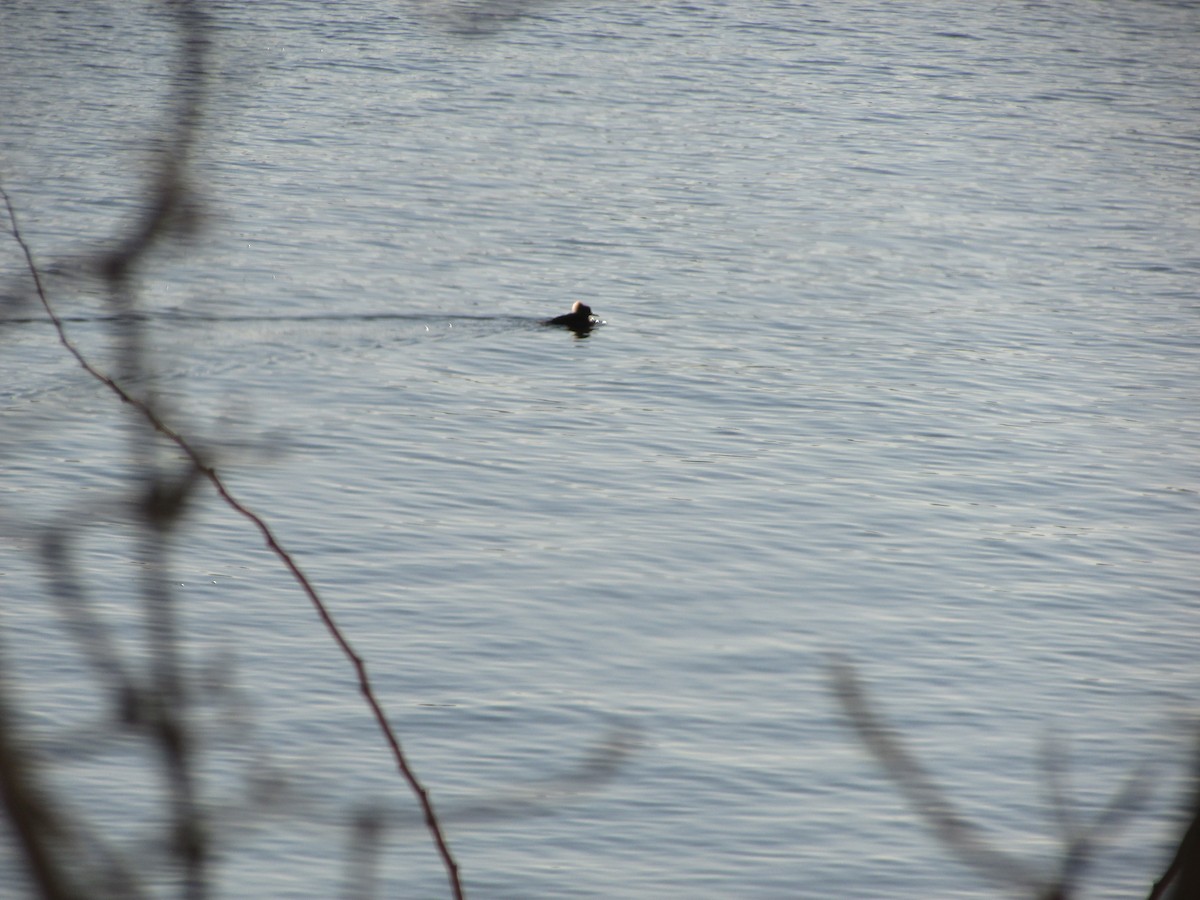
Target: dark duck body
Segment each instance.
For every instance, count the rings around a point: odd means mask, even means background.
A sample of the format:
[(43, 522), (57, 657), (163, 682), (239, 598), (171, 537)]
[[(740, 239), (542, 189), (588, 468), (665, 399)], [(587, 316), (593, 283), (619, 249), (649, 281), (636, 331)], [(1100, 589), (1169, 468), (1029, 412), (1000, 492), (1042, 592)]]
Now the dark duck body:
[(588, 332), (591, 328), (600, 323), (599, 319), (593, 315), (590, 307), (581, 301), (575, 301), (570, 312), (547, 320), (543, 323), (552, 326), (569, 328), (578, 334)]

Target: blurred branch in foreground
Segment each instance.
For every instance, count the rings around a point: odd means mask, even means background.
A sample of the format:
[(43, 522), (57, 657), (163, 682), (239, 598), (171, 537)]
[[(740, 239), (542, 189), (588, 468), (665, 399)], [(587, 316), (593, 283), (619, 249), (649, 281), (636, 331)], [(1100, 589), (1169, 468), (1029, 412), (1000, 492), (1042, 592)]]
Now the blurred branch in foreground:
[(498, 31), (516, 21), (532, 14), (550, 4), (550, 0), (418, 0), (417, 6), (426, 18), (441, 24), (452, 33), (464, 38), (484, 38), (494, 36)]
[(1147, 900), (1193, 900), (1200, 897), (1200, 746), (1195, 755), (1195, 764), (1192, 774), (1192, 794), (1186, 811), (1190, 820), (1172, 860), (1161, 877), (1154, 885)]
[[(1052, 878), (1041, 874), (1019, 857), (991, 846), (978, 826), (964, 817), (869, 701), (866, 690), (854, 667), (843, 659), (834, 659), (828, 667), (833, 691), (856, 733), (915, 813), (933, 833), (939, 842), (965, 865), (995, 883), (1017, 889), (1041, 900), (1068, 900), (1075, 894), (1085, 868), (1104, 842), (1131, 817), (1148, 795), (1148, 770), (1145, 766), (1129, 775), (1101, 812), (1084, 828), (1074, 823), (1061, 786), (1057, 753), (1049, 752), (1047, 772), (1057, 823), (1064, 837), (1057, 873)], [(1194, 818), (1171, 870), (1159, 882), (1164, 885), (1176, 876), (1176, 866), (1182, 873), (1173, 894), (1160, 893), (1157, 884), (1151, 896), (1185, 900), (1200, 896), (1194, 892), (1196, 845), (1199, 830)]]
[[(47, 592), (84, 680), (88, 702), (69, 711), (90, 716), (83, 727), (52, 718), (54, 733), (28, 728), (28, 719), (51, 708), (24, 696), (19, 678), (3, 678), (6, 659), (0, 660), (0, 803), (33, 891), (50, 900), (157, 897), (166, 889), (193, 900), (219, 893), (214, 862), (270, 816), (293, 816), (304, 805), (261, 762), (268, 754), (250, 746), (252, 764), (234, 772), (223, 802), (200, 776), (209, 749), (246, 736), (213, 723), (233, 693), (228, 683), (206, 683), (187, 653), (189, 641), (169, 564), (173, 544), (185, 536), (190, 504), (199, 487), (209, 483), (226, 505), (251, 523), (308, 598), (325, 628), (356, 672), (359, 688), (421, 810), (420, 826), (393, 804), (367, 806), (355, 815), (347, 849), (346, 896), (371, 898), (379, 891), (376, 871), (386, 837), (421, 826), (432, 836), (456, 899), (464, 896), (458, 869), (427, 791), (416, 778), (369, 680), (365, 665), (294, 558), (281, 546), (267, 522), (233, 496), (214, 466), (212, 450), (171, 423), (176, 417), (157, 394), (137, 277), (159, 251), (199, 234), (201, 201), (194, 189), (191, 160), (203, 131), (212, 27), (206, 6), (193, 0), (175, 0), (157, 9), (170, 17), (178, 47), (162, 137), (146, 136), (154, 147), (134, 216), (111, 239), (69, 264), (40, 264), (21, 230), (16, 203), (0, 184), (11, 233), (33, 286), (5, 292), (0, 304), (15, 313), (39, 302), (61, 345), (77, 364), (132, 411), (127, 449), (131, 472), (128, 497), (95, 507), (65, 509), (52, 525), (34, 528)], [(568, 772), (453, 806), (449, 815), (458, 823), (506, 821), (550, 812), (572, 796), (595, 789), (613, 777), (637, 741), (620, 730), (596, 744), (586, 761)], [(108, 324), (113, 349), (112, 375), (79, 348), (51, 300), (44, 273), (57, 273), (68, 286), (99, 279), (110, 311), (95, 320)], [(109, 620), (114, 605), (89, 578), (82, 546), (88, 534), (131, 543), (138, 574), (135, 638)], [(91, 794), (68, 797), (61, 787), (61, 769), (79, 764), (120, 767), (147, 756), (154, 763), (133, 782), (112, 784), (134, 794), (139, 813), (114, 830), (100, 823), (113, 813)], [(457, 5), (481, 34), (524, 14), (537, 0)], [(308, 809), (305, 817), (345, 822), (338, 811)], [(209, 665), (229, 680), (228, 665)]]
[[(425, 822), (446, 869), (454, 898), (464, 896), (458, 871), (426, 789), (412, 771), (368, 678), (365, 663), (339, 628), (308, 578), (262, 519), (234, 498), (200, 447), (168, 424), (154, 396), (152, 373), (148, 368), (132, 275), (154, 248), (167, 239), (192, 234), (197, 221), (195, 200), (189, 186), (189, 167), (205, 105), (210, 26), (202, 4), (180, 0), (164, 5), (173, 22), (179, 49), (167, 119), (167, 136), (146, 181), (140, 215), (95, 256), (91, 268), (104, 278), (112, 311), (119, 372), (115, 377), (97, 368), (70, 339), (47, 294), (40, 269), (22, 234), (11, 196), (0, 186), (13, 238), (21, 249), (36, 294), (62, 345), (84, 370), (134, 410), (151, 435), (136, 426), (130, 444), (131, 460), (147, 486), (138, 531), (143, 577), (142, 589), (153, 663), (153, 686), (143, 685), (137, 697), (143, 724), (152, 725), (170, 786), (175, 848), (186, 870), (184, 896), (197, 898), (207, 895), (205, 877), (206, 839), (197, 800), (186, 722), (187, 699), (179, 666), (175, 600), (164, 572), (168, 526), (178, 516), (183, 499), (197, 475), (205, 477), (228, 506), (253, 524), (308, 597), (324, 625), (355, 670), (359, 688), (389, 746), (399, 770), (422, 807)], [(159, 476), (157, 434), (183, 453), (193, 469), (183, 482)], [(27, 829), (30, 866), (39, 872), (46, 859), (37, 829)], [(109, 676), (116, 670), (102, 645), (93, 643), (89, 652)], [(8, 809), (23, 822), (51, 821), (50, 813), (31, 815), (24, 804)], [(50, 897), (66, 896), (47, 874), (39, 880)], [(13, 756), (14, 772), (25, 771), (22, 762)], [(128, 684), (124, 703), (133, 703)]]

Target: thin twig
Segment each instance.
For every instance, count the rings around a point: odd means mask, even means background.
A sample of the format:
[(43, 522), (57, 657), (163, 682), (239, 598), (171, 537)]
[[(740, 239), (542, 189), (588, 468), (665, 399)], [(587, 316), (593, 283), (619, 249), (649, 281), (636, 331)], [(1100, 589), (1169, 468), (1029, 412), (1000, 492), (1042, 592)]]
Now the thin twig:
[(167, 424), (147, 402), (133, 395), (115, 379), (97, 368), (68, 337), (65, 327), (49, 300), (31, 250), (20, 231), (14, 207), (6, 190), (0, 187), (11, 225), (11, 232), (22, 251), (38, 297), (57, 333), (59, 342), (88, 374), (103, 384), (124, 403), (132, 407), (160, 434), (176, 445), (211, 484), (225, 503), (257, 528), (266, 545), (284, 565), (308, 598), (325, 627), (355, 670), (360, 690), (389, 746), (401, 774), (420, 803), (426, 825), (445, 867), (455, 900), (465, 898), (458, 865), (448, 845), (428, 792), (409, 765), (400, 743), (372, 687), (363, 658), (358, 654), (335, 621), (313, 585), (287, 550), (281, 545), (264, 519), (249, 509), (233, 496), (215, 469), (182, 434)]

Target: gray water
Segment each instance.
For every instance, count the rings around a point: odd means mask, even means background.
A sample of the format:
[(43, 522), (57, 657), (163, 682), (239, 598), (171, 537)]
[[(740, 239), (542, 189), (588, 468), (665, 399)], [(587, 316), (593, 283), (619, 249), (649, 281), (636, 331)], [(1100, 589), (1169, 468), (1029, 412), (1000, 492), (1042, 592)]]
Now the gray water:
[[(1061, 745), (1071, 815), (1090, 821), (1138, 766), (1150, 765), (1153, 794), (1096, 853), (1082, 896), (1142, 897), (1171, 854), (1200, 680), (1196, 589), (1200, 10), (1174, 3), (928, 4), (496, 5), (264, 2), (214, 8), (216, 68), (196, 177), (203, 188), (205, 230), (140, 274), (159, 386), (182, 430), (212, 445), (232, 489), (279, 532), (364, 658), (412, 763), (443, 814), (471, 897), (994, 897), (1013, 893), (959, 864), (925, 831), (854, 733), (830, 688), (829, 659), (853, 661), (880, 710), (988, 840), (1050, 874), (1062, 844), (1042, 744)], [(277, 813), (223, 818), (218, 896), (338, 897), (354, 812), (376, 805), (387, 818), (380, 896), (448, 897), (445, 874), (343, 659), (304, 598), (250, 526), (206, 494), (174, 548), (172, 577), (186, 612), (190, 659), (226, 673), (242, 728), (206, 758), (214, 805), (265, 759), (295, 792)], [(31, 305), (2, 330), (0, 614), (9, 675), (44, 741), (72, 798), (129, 848), (145, 837), (141, 762), (119, 748), (82, 754), (72, 736), (98, 722), (88, 678), (47, 603), (33, 534), (69, 521), (91, 595), (116, 628), (135, 633), (139, 569), (119, 512), (129, 467), (127, 413), (79, 370)], [(167, 92), (173, 42), (154, 9), (19, 3), (0, 7), (0, 172), (39, 260), (76, 260), (132, 216)], [(48, 277), (72, 336), (103, 364), (113, 360), (102, 295), (85, 279)], [(626, 751), (611, 779), (551, 787), (613, 741)], [(585, 300), (607, 322), (582, 339), (538, 322)], [(19, 249), (0, 241), (5, 292), (26, 291)], [(0, 895), (18, 897), (13, 858), (0, 853)]]

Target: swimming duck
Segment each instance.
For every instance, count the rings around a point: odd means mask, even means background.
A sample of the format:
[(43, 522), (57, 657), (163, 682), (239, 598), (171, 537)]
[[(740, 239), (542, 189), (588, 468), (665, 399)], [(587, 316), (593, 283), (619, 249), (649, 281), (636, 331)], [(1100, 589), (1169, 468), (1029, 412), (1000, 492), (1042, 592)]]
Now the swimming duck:
[(593, 315), (590, 307), (581, 301), (575, 301), (572, 306), (571, 312), (546, 320), (544, 324), (552, 326), (566, 327), (573, 330), (577, 333), (584, 333), (590, 330), (594, 325), (599, 324), (600, 320)]

